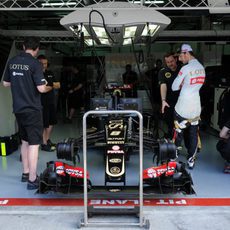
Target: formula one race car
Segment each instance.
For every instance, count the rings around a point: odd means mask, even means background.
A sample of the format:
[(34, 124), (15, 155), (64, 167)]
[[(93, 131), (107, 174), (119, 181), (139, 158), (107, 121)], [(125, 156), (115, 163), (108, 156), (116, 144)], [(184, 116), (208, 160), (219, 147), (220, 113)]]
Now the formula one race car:
[[(87, 149), (94, 148), (103, 149), (104, 167), (104, 188), (110, 191), (119, 191), (127, 188), (127, 178), (126, 174), (128, 163), (131, 154), (138, 152), (138, 148), (140, 139), (140, 130), (143, 129), (143, 151), (152, 153), (154, 166), (148, 168), (143, 171), (143, 181), (145, 192), (162, 193), (174, 193), (181, 192), (187, 194), (194, 194), (193, 183), (189, 173), (187, 172), (183, 163), (176, 162), (177, 156), (177, 150), (175, 145), (170, 141), (166, 139), (160, 140), (155, 138), (154, 129), (152, 125), (151, 115), (143, 113), (144, 127), (141, 127), (137, 114), (114, 114), (105, 112), (102, 116), (101, 113), (92, 113), (91, 117), (87, 117), (87, 126), (93, 119), (97, 125), (97, 130), (86, 135)], [(47, 167), (44, 172), (40, 175), (40, 184), (38, 192), (43, 193), (47, 191), (64, 192), (72, 192), (78, 190), (82, 191), (84, 174), (83, 168), (73, 166), (57, 161), (59, 162), (51, 162), (47, 163)], [(141, 98), (124, 98), (122, 93), (132, 89), (129, 85), (118, 87), (113, 85), (105, 89), (111, 94), (111, 99), (101, 98), (93, 98), (91, 101), (93, 111), (104, 110), (129, 110), (141, 112), (142, 108)], [(76, 166), (76, 157), (80, 158), (79, 156), (80, 150), (83, 145), (83, 136), (76, 138), (69, 138), (57, 144), (57, 158), (72, 161)], [(89, 191), (92, 187), (96, 189), (97, 185), (92, 185), (89, 173), (87, 173), (88, 187)]]
[[(100, 120), (103, 124), (101, 129), (92, 133), (87, 133), (87, 148), (102, 148), (104, 153), (104, 170), (105, 174), (104, 181), (104, 188), (111, 191), (126, 189), (127, 185), (126, 171), (127, 165), (130, 160), (130, 156), (139, 145), (139, 134), (137, 126), (135, 125), (138, 121), (132, 115), (121, 117), (111, 115), (100, 117)], [(143, 143), (144, 151), (151, 151), (153, 155), (153, 162), (154, 166), (148, 168), (143, 171), (143, 182), (145, 192), (154, 193), (175, 193), (194, 194), (193, 183), (189, 173), (185, 169), (184, 163), (176, 162), (177, 154), (176, 146), (168, 140), (156, 140), (153, 135), (149, 127), (144, 128)], [(40, 186), (38, 192), (43, 193), (48, 191), (63, 192), (73, 192), (78, 190), (82, 191), (83, 183), (83, 168), (72, 166), (59, 161), (47, 163), (47, 167), (40, 177)], [(62, 159), (69, 160), (76, 164), (76, 157), (78, 156), (83, 143), (83, 136), (76, 138), (69, 138), (57, 144), (57, 158)], [(96, 186), (92, 185), (89, 174), (87, 172), (88, 186), (88, 192), (92, 187), (96, 190)]]

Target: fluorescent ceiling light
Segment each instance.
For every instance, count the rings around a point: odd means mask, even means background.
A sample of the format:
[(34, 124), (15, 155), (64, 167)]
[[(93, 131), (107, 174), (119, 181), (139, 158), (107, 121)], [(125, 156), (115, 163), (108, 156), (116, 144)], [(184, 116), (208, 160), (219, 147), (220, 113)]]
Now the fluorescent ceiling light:
[(132, 39), (131, 38), (127, 38), (123, 40), (123, 45), (128, 45), (132, 44)]
[(85, 34), (83, 35), (89, 37), (90, 36), (88, 32), (84, 26), (82, 25), (76, 25), (78, 26), (73, 25), (75, 26), (69, 26), (69, 29), (77, 35), (80, 36), (78, 35), (82, 32)]
[(108, 39), (104, 38), (98, 38), (101, 44), (104, 45), (110, 45), (110, 43)]
[(96, 34), (98, 37), (107, 38), (108, 36), (104, 28), (103, 27), (99, 27), (93, 26), (93, 29)]
[(159, 28), (159, 26), (158, 25), (150, 24), (149, 25), (145, 25), (145, 26), (141, 35), (142, 36), (152, 36), (156, 33)]
[(137, 26), (128, 26), (130, 27), (125, 27), (125, 31), (123, 39), (124, 38), (126, 38), (135, 37), (136, 29), (137, 31)]
[(73, 26), (69, 26), (69, 28), (75, 35), (79, 36), (79, 34), (78, 27)]
[(90, 36), (88, 32), (85, 27), (86, 26), (82, 26), (81, 28), (81, 32), (82, 32), (85, 34), (83, 35), (89, 37)]
[[(161, 13), (152, 8), (126, 2), (104, 2), (84, 7), (78, 9), (62, 18), (60, 21), (61, 25), (65, 26), (69, 31), (73, 25), (81, 25), (81, 27), (78, 27), (80, 31), (83, 31), (83, 25), (88, 32), (87, 35), (84, 31), (84, 39), (94, 39), (94, 41), (97, 45), (106, 44), (110, 43), (111, 46), (117, 46), (125, 44), (131, 44), (133, 40), (134, 44), (143, 42), (144, 41), (140, 36), (149, 36), (156, 37), (157, 34), (166, 28), (167, 25), (172, 21), (167, 17)], [(105, 38), (107, 39), (100, 42), (98, 38)], [(81, 33), (78, 32), (77, 36), (80, 38)], [(125, 38), (132, 38), (132, 40), (128, 39)]]
[(91, 39), (85, 39), (85, 43), (89, 46), (93, 46), (93, 40)]

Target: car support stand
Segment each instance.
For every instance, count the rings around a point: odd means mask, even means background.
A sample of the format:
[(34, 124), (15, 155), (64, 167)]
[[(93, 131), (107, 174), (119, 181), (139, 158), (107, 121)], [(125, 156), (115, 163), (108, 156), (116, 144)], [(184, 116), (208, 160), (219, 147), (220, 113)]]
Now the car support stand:
[[(116, 110), (98, 111), (94, 110), (93, 111), (89, 111), (84, 114), (83, 119), (83, 152), (84, 174), (84, 217), (81, 221), (81, 223), (77, 227), (81, 228), (81, 226), (88, 227), (100, 227), (111, 226), (112, 223), (114, 225), (112, 226), (122, 227), (127, 226), (127, 227), (131, 226), (135, 226), (143, 228), (143, 227), (149, 229), (150, 225), (149, 220), (146, 220), (143, 216), (143, 118), (141, 113), (135, 110), (125, 110), (120, 111)], [(139, 159), (140, 163), (139, 172), (139, 211), (134, 214), (139, 217), (139, 221), (137, 222), (114, 222), (108, 221), (110, 222), (102, 221), (98, 222), (94, 221), (88, 221), (89, 214), (88, 209), (88, 201), (87, 178), (87, 134), (86, 130), (87, 130), (86, 120), (87, 116), (92, 115), (108, 115), (111, 114), (134, 114), (138, 116), (139, 118)], [(111, 209), (109, 208), (103, 207), (105, 210), (105, 214), (109, 214)], [(125, 211), (124, 206), (121, 213), (121, 215), (124, 215)], [(102, 214), (101, 210), (99, 214)], [(110, 212), (113, 213), (114, 215), (114, 212)]]

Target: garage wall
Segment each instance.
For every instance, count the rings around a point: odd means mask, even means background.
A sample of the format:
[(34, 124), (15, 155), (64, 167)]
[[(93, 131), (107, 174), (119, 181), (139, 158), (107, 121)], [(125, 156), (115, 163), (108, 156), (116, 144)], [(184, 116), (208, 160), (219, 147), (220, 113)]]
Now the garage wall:
[[(16, 131), (16, 124), (14, 115), (12, 112), (12, 102), (11, 91), (9, 87), (5, 88), (1, 81), (0, 88), (0, 136), (8, 136), (14, 134)], [(9, 59), (17, 54), (17, 51), (15, 47), (15, 43), (13, 43), (8, 58)]]
[(1, 82), (0, 87), (0, 136), (8, 136), (13, 134), (16, 132), (15, 127), (15, 118), (13, 113), (12, 112), (12, 105), (11, 92), (10, 88), (5, 88)]

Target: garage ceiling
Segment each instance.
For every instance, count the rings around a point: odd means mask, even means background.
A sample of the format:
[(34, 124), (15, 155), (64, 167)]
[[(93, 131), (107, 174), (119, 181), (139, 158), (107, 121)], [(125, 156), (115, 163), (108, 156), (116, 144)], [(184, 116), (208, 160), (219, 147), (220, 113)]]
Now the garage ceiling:
[[(21, 40), (24, 36), (35, 35), (42, 37), (43, 41), (50, 43), (71, 42), (75, 39), (59, 24), (60, 19), (67, 14), (76, 9), (102, 2), (108, 2), (108, 4), (112, 4), (114, 2), (121, 2), (123, 1), (87, 0), (0, 0), (0, 52), (3, 53), (11, 46), (11, 41), (15, 40)], [(149, 0), (143, 0), (139, 1), (135, 0), (127, 0), (122, 2), (128, 2), (131, 4), (141, 4), (147, 7), (152, 7), (161, 12), (170, 18), (172, 22), (159, 36), (156, 41), (159, 42), (180, 42), (184, 40), (189, 41), (220, 41), (229, 42), (230, 36), (230, 11), (229, 0)]]

